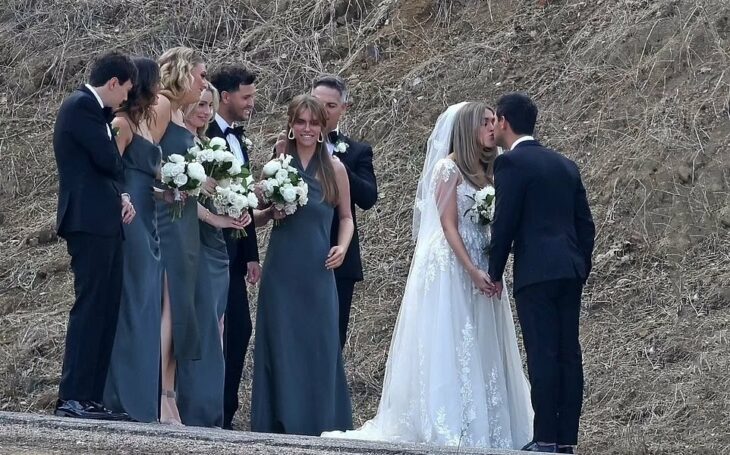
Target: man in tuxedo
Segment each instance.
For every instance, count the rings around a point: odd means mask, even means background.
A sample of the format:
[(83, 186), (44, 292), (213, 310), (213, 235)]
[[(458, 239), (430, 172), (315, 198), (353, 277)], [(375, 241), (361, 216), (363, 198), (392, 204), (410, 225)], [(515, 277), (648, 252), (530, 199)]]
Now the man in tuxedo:
[[(367, 210), (374, 206), (378, 197), (376, 179), (373, 166), (373, 153), (371, 145), (355, 141), (340, 132), (338, 126), (340, 120), (347, 110), (350, 104), (348, 87), (342, 78), (332, 75), (326, 75), (320, 77), (313, 82), (311, 94), (322, 102), (325, 107), (328, 118), (326, 127), (327, 135), (327, 147), (331, 154), (339, 159), (346, 167), (350, 184), (353, 222), (355, 227), (353, 237), (342, 265), (335, 270), (336, 283), (338, 292), (340, 317), (339, 323), (341, 348), (345, 344), (355, 283), (363, 280), (363, 271), (355, 208), (356, 205), (363, 210)], [(339, 218), (335, 210), (331, 231), (331, 245), (336, 245), (339, 228)]]
[(111, 128), (112, 112), (125, 101), (137, 75), (136, 68), (127, 56), (114, 52), (99, 57), (92, 65), (89, 83), (73, 92), (61, 105), (54, 128), (53, 146), (59, 175), (57, 233), (66, 240), (74, 277), (75, 302), (70, 312), (56, 415), (92, 419), (125, 419), (126, 415), (110, 412), (101, 403), (117, 324), (122, 282), (122, 223), (131, 223), (135, 213), (128, 194), (119, 192), (124, 178), (121, 158)]
[(530, 98), (520, 92), (504, 95), (497, 103), (495, 137), (496, 143), (508, 151), (497, 158), (495, 164), (496, 203), (490, 248), (489, 272), (493, 294), (501, 294), (503, 273), (511, 249), (514, 256), (514, 296), (526, 350), (534, 418), (534, 439), (523, 450), (542, 452), (572, 453), (577, 440), (583, 393), (582, 353), (579, 338), (579, 318), (582, 289), (590, 273), (595, 230), (580, 173), (575, 163), (557, 152), (544, 147), (532, 137), (537, 117), (537, 108)]
[[(255, 226), (252, 221), (245, 229), (247, 236), (239, 239), (233, 237), (231, 229), (225, 229), (224, 233), (229, 257), (229, 272), (230, 280), (227, 307), (224, 322), (225, 382), (224, 389), (224, 428), (232, 430), (232, 419), (239, 406), (238, 393), (244, 367), (245, 357), (252, 333), (252, 325), (247, 294), (246, 280), (253, 285), (259, 281), (261, 275)], [(209, 127), (207, 133), (209, 138), (218, 137), (226, 140), (229, 150), (246, 166), (250, 168), (248, 139), (242, 126), (233, 126), (237, 123), (249, 120), (253, 112), (256, 92), (255, 83), (256, 76), (245, 68), (237, 65), (228, 65), (222, 67), (212, 74), (210, 81), (219, 91), (221, 99), (219, 109)]]

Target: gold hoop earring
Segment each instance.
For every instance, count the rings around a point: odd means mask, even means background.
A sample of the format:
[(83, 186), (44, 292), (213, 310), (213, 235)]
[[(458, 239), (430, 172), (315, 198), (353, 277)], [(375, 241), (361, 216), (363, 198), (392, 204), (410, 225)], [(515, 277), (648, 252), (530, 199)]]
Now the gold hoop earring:
[(324, 142), (324, 137), (322, 132), (321, 131), (318, 139), (318, 143), (320, 143)]
[(290, 127), (288, 134), (288, 139), (290, 140), (294, 140), (295, 138), (294, 134), (292, 129)]

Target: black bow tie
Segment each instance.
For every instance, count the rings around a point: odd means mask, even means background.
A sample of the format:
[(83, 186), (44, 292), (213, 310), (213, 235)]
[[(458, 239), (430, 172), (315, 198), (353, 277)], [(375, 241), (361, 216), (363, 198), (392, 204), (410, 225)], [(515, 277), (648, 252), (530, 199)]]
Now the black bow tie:
[(103, 109), (103, 113), (105, 120), (107, 123), (111, 123), (114, 118), (115, 118), (115, 114), (112, 108), (110, 107), (104, 107)]
[(328, 133), (328, 140), (330, 143), (334, 145), (338, 141), (339, 137), (339, 133), (336, 131), (332, 131)]
[(245, 131), (243, 127), (243, 126), (230, 127), (230, 126), (226, 128), (224, 132), (224, 136), (226, 136), (230, 134), (232, 134), (237, 138), (238, 138), (242, 137)]

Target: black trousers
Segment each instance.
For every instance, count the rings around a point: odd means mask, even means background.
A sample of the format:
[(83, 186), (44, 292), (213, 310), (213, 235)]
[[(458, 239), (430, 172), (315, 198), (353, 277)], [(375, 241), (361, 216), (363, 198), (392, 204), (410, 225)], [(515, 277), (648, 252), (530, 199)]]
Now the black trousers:
[(342, 279), (338, 278), (336, 281), (339, 305), (339, 331), (341, 348), (344, 348), (347, 337), (347, 333), (352, 300), (356, 281), (351, 279)]
[(67, 249), (71, 257), (71, 267), (74, 274), (75, 301), (70, 313), (66, 336), (65, 350), (59, 392), (59, 398), (63, 400), (93, 401), (101, 403), (117, 325), (122, 285), (122, 237), (106, 237), (84, 233), (66, 233)]
[(224, 413), (223, 428), (230, 428), (234, 415), (239, 407), (238, 393), (244, 368), (246, 354), (252, 333), (252, 326), (245, 277), (247, 270), (235, 267), (230, 269), (230, 278), (228, 300), (224, 322), (224, 344), (225, 366), (224, 397)]
[(515, 293), (516, 306), (525, 345), (531, 389), (531, 400), (535, 412), (534, 423), (534, 441), (576, 446), (584, 385), (581, 348), (579, 340), (579, 319), (582, 284), (579, 280), (554, 280), (524, 287)]

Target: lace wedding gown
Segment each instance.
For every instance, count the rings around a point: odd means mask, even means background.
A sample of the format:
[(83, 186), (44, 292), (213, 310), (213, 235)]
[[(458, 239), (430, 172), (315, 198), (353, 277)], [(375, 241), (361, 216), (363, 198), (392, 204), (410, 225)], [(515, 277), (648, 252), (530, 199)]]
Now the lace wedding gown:
[[(323, 433), (325, 437), (424, 443), (442, 446), (520, 448), (532, 439), (532, 415), (528, 383), (523, 373), (507, 291), (501, 297), (489, 298), (477, 291), (469, 275), (458, 260), (439, 227), (419, 237), (389, 352), (382, 394), (377, 415), (356, 431)], [(455, 163), (449, 158), (437, 161), (432, 174), (432, 189), (444, 184), (456, 190), (459, 233), (474, 264), (482, 270), (487, 270), (488, 258), (484, 252), (489, 242), (489, 228), (471, 222), (464, 214), (472, 205), (475, 189), (463, 180)], [(424, 197), (424, 204), (436, 204), (435, 194)]]

